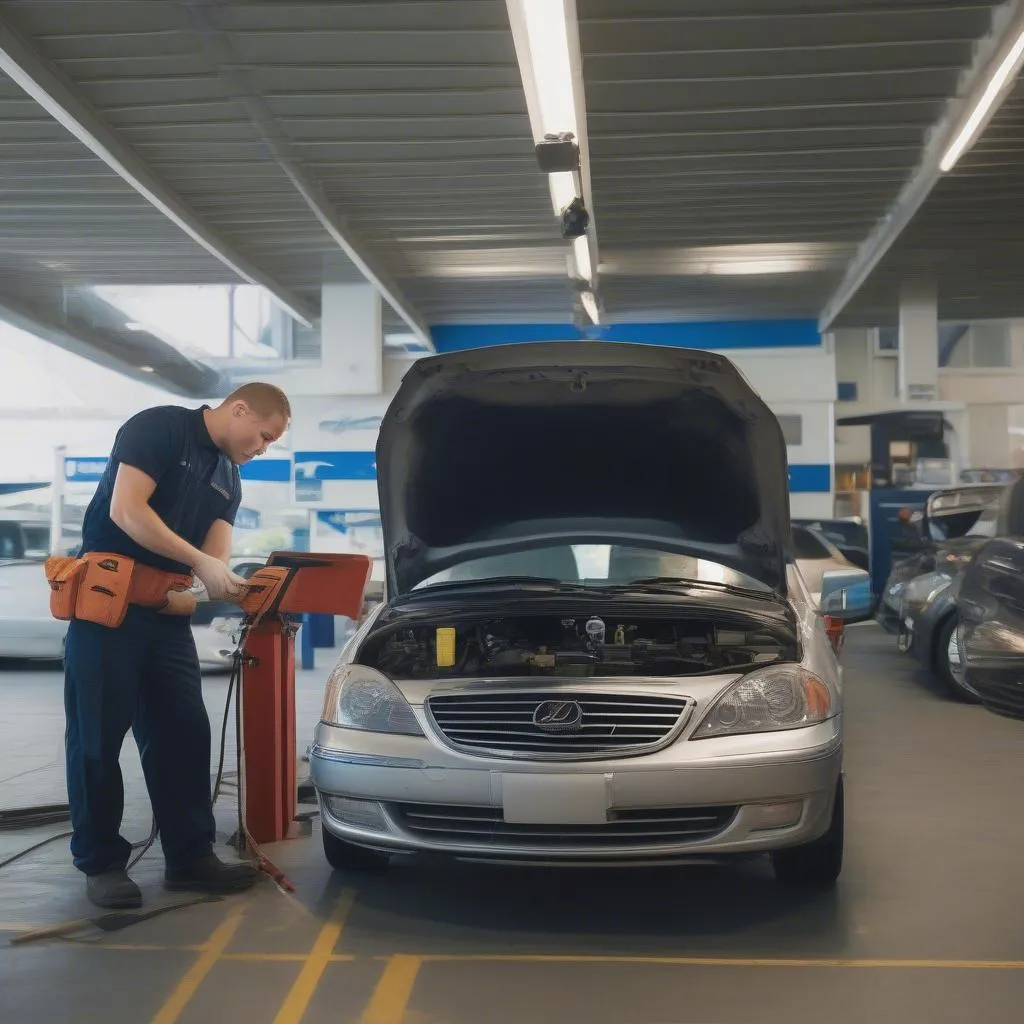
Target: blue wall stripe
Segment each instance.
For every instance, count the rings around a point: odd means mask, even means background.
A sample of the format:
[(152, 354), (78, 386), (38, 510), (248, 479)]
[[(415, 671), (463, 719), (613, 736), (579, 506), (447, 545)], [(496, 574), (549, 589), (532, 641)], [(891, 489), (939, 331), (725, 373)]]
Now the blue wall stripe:
[(830, 465), (826, 464), (789, 465), (789, 487), (790, 493), (827, 493), (831, 492), (832, 476), (832, 470)]
[(294, 453), (296, 481), (309, 480), (376, 480), (376, 454), (372, 451), (299, 451)]
[(286, 483), (291, 480), (292, 466), (291, 459), (259, 458), (240, 467), (240, 475), (243, 480), (266, 482), (281, 482)]
[(698, 349), (757, 349), (791, 347), (818, 347), (822, 341), (814, 320), (766, 320), (727, 322), (673, 322), (608, 325), (581, 330), (571, 323), (546, 324), (540, 323), (461, 325), (435, 325), (430, 328), (437, 352), (454, 351), (507, 344), (543, 341), (565, 341), (591, 339)]

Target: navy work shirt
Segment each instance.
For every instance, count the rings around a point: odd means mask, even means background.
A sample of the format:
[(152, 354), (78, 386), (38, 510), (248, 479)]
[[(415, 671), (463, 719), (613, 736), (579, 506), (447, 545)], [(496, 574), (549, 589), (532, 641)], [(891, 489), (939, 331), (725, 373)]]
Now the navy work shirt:
[(82, 553), (104, 551), (121, 554), (169, 572), (191, 573), (193, 568), (159, 556), (138, 544), (110, 519), (111, 500), (118, 467), (123, 463), (141, 470), (157, 482), (149, 504), (169, 529), (197, 548), (201, 548), (213, 523), (220, 518), (233, 525), (240, 501), (241, 485), (238, 468), (214, 443), (205, 424), (203, 413), (208, 406), (195, 410), (174, 406), (163, 406), (145, 410), (130, 419), (119, 429), (108, 464), (84, 517)]

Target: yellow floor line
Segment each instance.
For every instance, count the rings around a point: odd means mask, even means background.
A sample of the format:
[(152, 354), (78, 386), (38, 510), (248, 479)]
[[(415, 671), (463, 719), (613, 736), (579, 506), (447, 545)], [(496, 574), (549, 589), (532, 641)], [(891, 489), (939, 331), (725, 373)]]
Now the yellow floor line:
[(225, 952), (240, 924), (245, 910), (245, 905), (237, 905), (230, 910), (226, 918), (214, 931), (197, 960), (181, 980), (153, 1019), (151, 1024), (173, 1024), (179, 1017), (205, 978)]
[(285, 998), (274, 1020), (274, 1024), (299, 1024), (315, 992), (324, 971), (331, 961), (333, 951), (354, 903), (355, 895), (353, 891), (347, 890), (342, 893), (329, 919), (323, 926), (309, 955), (303, 958), (304, 965), (292, 987)]
[[(250, 953), (242, 953), (226, 954), (220, 958), (224, 961), (239, 962), (279, 962), (302, 963), (306, 962), (310, 954), (300, 953), (269, 953), (254, 952)], [(336, 963), (351, 962), (355, 960), (355, 956), (342, 954), (336, 955), (332, 954), (328, 959), (328, 963)]]
[(359, 1019), (359, 1024), (402, 1024), (423, 959), (417, 956), (400, 955), (390, 957), (368, 1005)]
[(862, 958), (775, 958), (627, 956), (623, 955), (599, 955), (451, 954), (427, 955), (418, 958), (426, 962), (466, 963), (471, 962), (505, 962), (509, 963), (602, 965), (607, 964), (635, 965), (639, 966), (654, 965), (704, 967), (801, 968), (887, 969), (1020, 970), (1024, 970), (1024, 961), (1008, 960), (970, 960)]

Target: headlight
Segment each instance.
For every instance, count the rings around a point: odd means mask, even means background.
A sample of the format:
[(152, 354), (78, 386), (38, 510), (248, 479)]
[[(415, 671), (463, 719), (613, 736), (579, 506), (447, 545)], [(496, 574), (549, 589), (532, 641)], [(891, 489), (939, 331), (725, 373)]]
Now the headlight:
[(423, 735), (411, 707), (395, 684), (385, 676), (373, 669), (361, 665), (339, 664), (332, 672), (327, 684), (321, 718), (326, 723), (352, 729), (404, 735)]
[(920, 610), (930, 603), (944, 590), (951, 584), (951, 577), (943, 573), (933, 572), (916, 578), (908, 584), (904, 592), (903, 601), (905, 608)]
[(797, 665), (781, 665), (757, 670), (739, 679), (722, 694), (709, 710), (693, 735), (693, 739), (793, 729), (810, 726), (827, 720), (833, 713), (833, 701), (830, 689), (819, 677)]

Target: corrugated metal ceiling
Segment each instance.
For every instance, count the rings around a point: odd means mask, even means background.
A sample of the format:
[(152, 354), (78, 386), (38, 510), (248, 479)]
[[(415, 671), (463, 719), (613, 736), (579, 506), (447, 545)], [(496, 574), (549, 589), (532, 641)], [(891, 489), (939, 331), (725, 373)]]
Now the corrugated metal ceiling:
[[(567, 320), (573, 311), (565, 253), (534, 151), (504, 0), (367, 0), (363, 2), (196, 0), (6, 0), (0, 15), (61, 71), (104, 119), (217, 231), (283, 284), (316, 302), (321, 280), (359, 278), (268, 151), (267, 131), (284, 143), (429, 322)], [(953, 94), (996, 5), (978, 0), (578, 0), (603, 301), (609, 320), (817, 316), (853, 254), (918, 162), (926, 133)], [(11, 83), (0, 79), (0, 258), (41, 266), (68, 285), (232, 281), (232, 273), (160, 215)], [(941, 188), (867, 289), (858, 316), (883, 317), (896, 278), (925, 251), (949, 251), (979, 267), (970, 289), (1012, 278), (998, 273), (1010, 223), (996, 211), (957, 214), (982, 189), (1019, 196), (1011, 165), (1020, 137), (1021, 102), (1014, 102), (991, 128), (983, 144)], [(744, 275), (744, 261), (775, 259), (787, 273)], [(964, 255), (987, 223), (993, 258)], [(268, 115), (260, 125), (251, 117), (253, 101)]]

